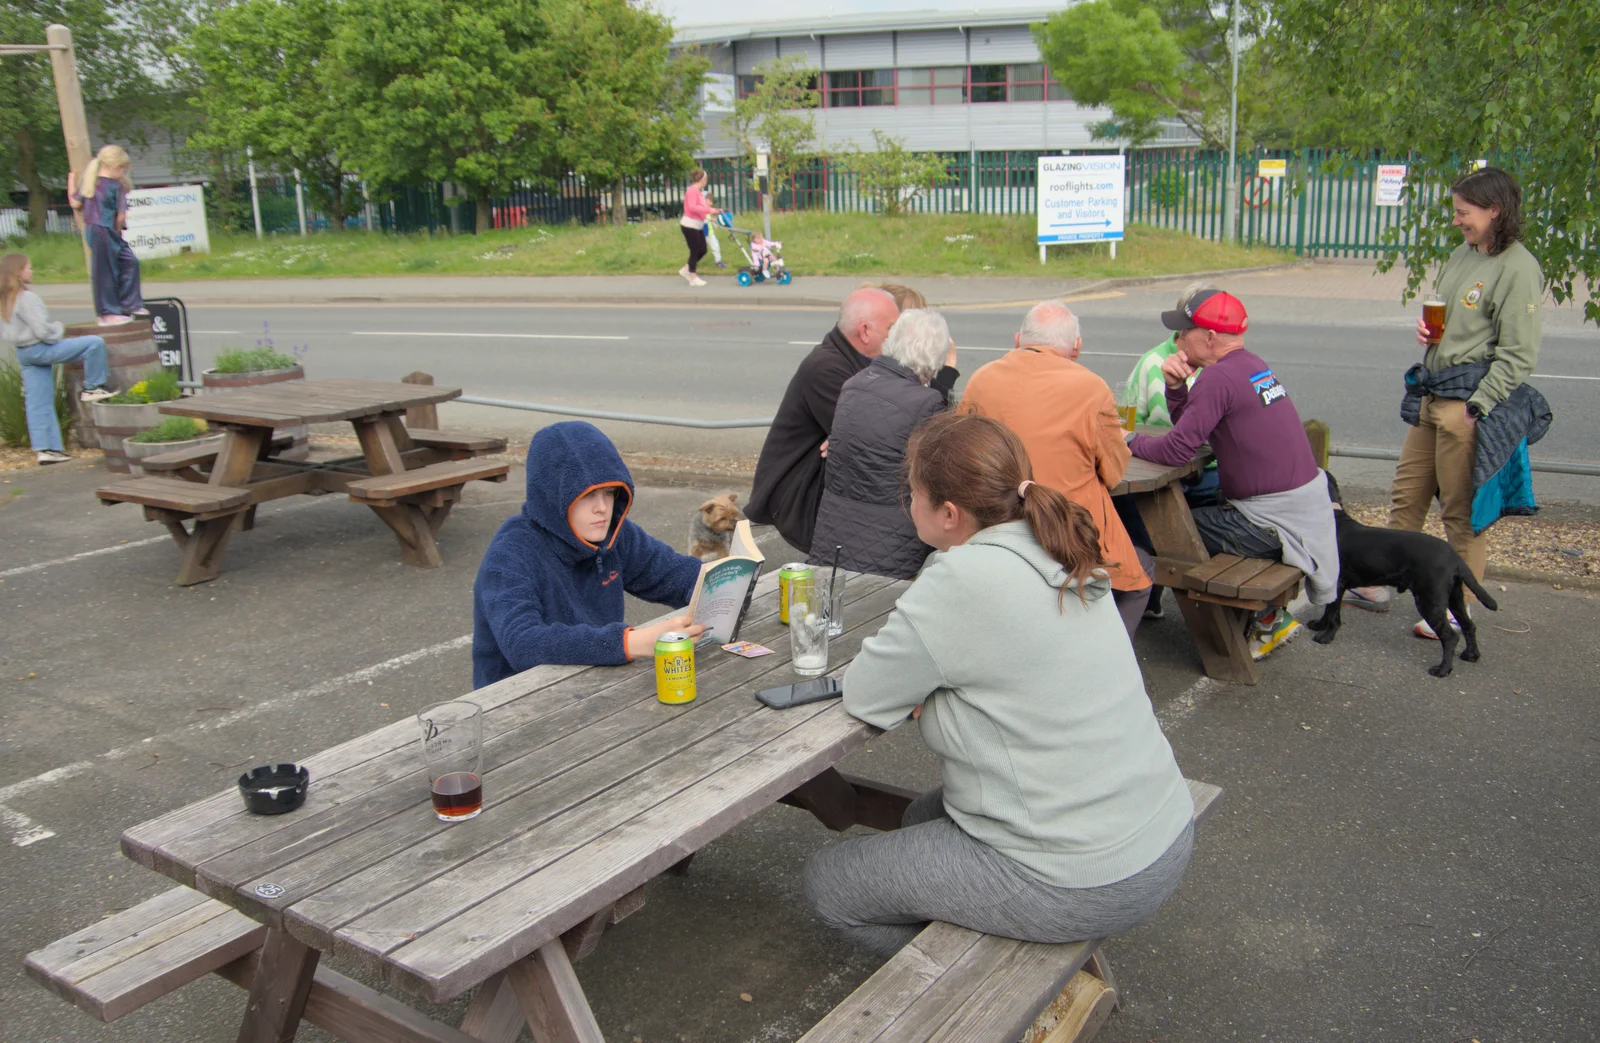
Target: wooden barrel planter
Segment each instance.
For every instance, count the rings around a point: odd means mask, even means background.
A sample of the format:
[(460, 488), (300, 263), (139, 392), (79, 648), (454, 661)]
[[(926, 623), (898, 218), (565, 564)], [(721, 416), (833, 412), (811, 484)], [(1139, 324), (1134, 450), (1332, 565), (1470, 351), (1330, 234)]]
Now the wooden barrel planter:
[[(213, 370), (205, 370), (200, 374), (204, 388), (219, 390), (233, 390), (293, 380), (304, 380), (304, 370), (297, 365), (289, 368), (239, 373), (218, 373)], [(309, 427), (305, 425), (293, 425), (274, 429), (274, 437), (290, 436), (293, 441), (289, 448), (273, 454), (290, 459), (304, 459), (309, 451)]]
[(220, 447), (224, 436), (208, 434), (198, 438), (171, 442), (136, 442), (126, 438), (123, 449), (133, 474), (140, 475), (145, 473), (138, 462), (142, 459), (150, 456), (213, 445)]
[(128, 473), (131, 467), (123, 443), (129, 436), (158, 425), (162, 419), (158, 404), (109, 404), (101, 402), (89, 404), (87, 408), (108, 470), (118, 473)]
[[(149, 319), (139, 319), (122, 325), (100, 326), (96, 321), (65, 326), (65, 337), (97, 335), (106, 342), (109, 373), (107, 387), (114, 391), (124, 391), (146, 378), (161, 367)], [(80, 447), (104, 449), (108, 470), (126, 473), (128, 469), (121, 447), (121, 439), (143, 428), (136, 427), (101, 437), (89, 405), (79, 402), (78, 395), (83, 386), (83, 366), (80, 361), (66, 365), (66, 381), (75, 412), (74, 436)]]

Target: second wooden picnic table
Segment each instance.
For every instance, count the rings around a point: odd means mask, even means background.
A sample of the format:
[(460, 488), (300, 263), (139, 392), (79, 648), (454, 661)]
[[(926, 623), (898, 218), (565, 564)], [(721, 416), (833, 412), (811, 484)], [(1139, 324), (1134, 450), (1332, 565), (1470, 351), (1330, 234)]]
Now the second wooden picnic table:
[[(185, 586), (215, 578), (231, 531), (252, 527), (256, 505), (290, 495), (341, 492), (372, 509), (396, 535), (407, 564), (433, 568), (442, 562), (434, 538), (467, 480), (503, 481), (509, 469), (507, 464), (472, 459), (480, 453), (504, 448), (504, 440), (463, 438), (405, 427), (405, 410), (458, 398), (461, 388), (349, 379), (285, 382), (244, 390), (211, 393), (161, 404), (162, 413), (201, 419), (225, 433), (219, 448), (143, 460), (148, 476), (118, 482), (96, 491), (103, 503), (142, 503), (148, 519), (163, 522), (185, 553), (176, 582)], [(361, 455), (313, 462), (273, 458), (273, 428), (340, 421), (352, 424), (362, 449)]]

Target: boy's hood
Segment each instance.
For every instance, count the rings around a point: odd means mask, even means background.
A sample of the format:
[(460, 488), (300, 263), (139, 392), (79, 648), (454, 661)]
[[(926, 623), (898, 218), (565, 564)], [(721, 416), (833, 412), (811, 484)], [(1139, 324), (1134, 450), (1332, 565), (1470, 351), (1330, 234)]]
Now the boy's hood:
[[(584, 421), (554, 423), (538, 431), (529, 444), (526, 468), (526, 497), (521, 512), (528, 522), (552, 535), (563, 547), (570, 550), (572, 562), (592, 557), (613, 545), (633, 500), (634, 488), (630, 474), (614, 445), (599, 429)], [(601, 547), (578, 538), (566, 519), (572, 503), (597, 487), (614, 486), (618, 491), (611, 527)]]
[[(1033, 567), (1051, 587), (1077, 590), (1078, 582), (1071, 578), (1065, 567), (1048, 555), (1024, 519), (984, 528), (967, 541), (967, 545), (980, 545), (1000, 547), (1013, 553)], [(1106, 571), (1097, 570), (1083, 588), (1082, 593), (1086, 601), (1096, 600), (1111, 593), (1111, 584)]]

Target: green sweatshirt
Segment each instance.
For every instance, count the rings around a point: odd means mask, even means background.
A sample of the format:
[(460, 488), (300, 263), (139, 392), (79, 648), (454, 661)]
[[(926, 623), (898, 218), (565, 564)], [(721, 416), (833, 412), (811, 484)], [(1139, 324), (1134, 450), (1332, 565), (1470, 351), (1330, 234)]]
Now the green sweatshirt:
[(1493, 257), (1465, 244), (1456, 249), (1442, 270), (1436, 288), (1446, 305), (1445, 331), (1440, 344), (1427, 350), (1423, 363), (1434, 373), (1456, 365), (1488, 361), (1491, 368), (1469, 400), (1486, 413), (1505, 400), (1529, 376), (1536, 365), (1541, 336), (1541, 305), (1545, 284), (1536, 259), (1518, 241)]
[(941, 760), (946, 810), (966, 833), (1009, 857), (1049, 884), (1083, 889), (1120, 881), (1145, 869), (1167, 850), (1193, 817), (1191, 798), (1147, 697), (1138, 663), (1104, 578), (1090, 582), (1081, 603), (1063, 568), (1046, 554), (1024, 521), (983, 529), (965, 544), (933, 556), (875, 636), (868, 638), (844, 677), (843, 707), (853, 715), (883, 729), (901, 725), (919, 703), (921, 738)]
[(1173, 427), (1166, 401), (1165, 378), (1160, 368), (1165, 359), (1176, 353), (1175, 335), (1169, 335), (1166, 340), (1146, 352), (1137, 362), (1129, 378), (1130, 391), (1137, 409), (1135, 423), (1167, 428)]

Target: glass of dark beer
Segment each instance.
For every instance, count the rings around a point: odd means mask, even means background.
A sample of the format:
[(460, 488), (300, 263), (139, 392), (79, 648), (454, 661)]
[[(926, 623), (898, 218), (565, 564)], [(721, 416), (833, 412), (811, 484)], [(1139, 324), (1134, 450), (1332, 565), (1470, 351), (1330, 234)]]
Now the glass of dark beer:
[(483, 795), (481, 767), (483, 738), (482, 707), (469, 701), (449, 701), (429, 707), (418, 713), (427, 773), (431, 788), (433, 811), (442, 822), (457, 822), (476, 817), (482, 811)]
[(1445, 312), (1446, 306), (1444, 301), (1435, 296), (1428, 296), (1423, 303), (1423, 319), (1427, 332), (1427, 339), (1430, 345), (1436, 345), (1440, 343), (1445, 329)]

